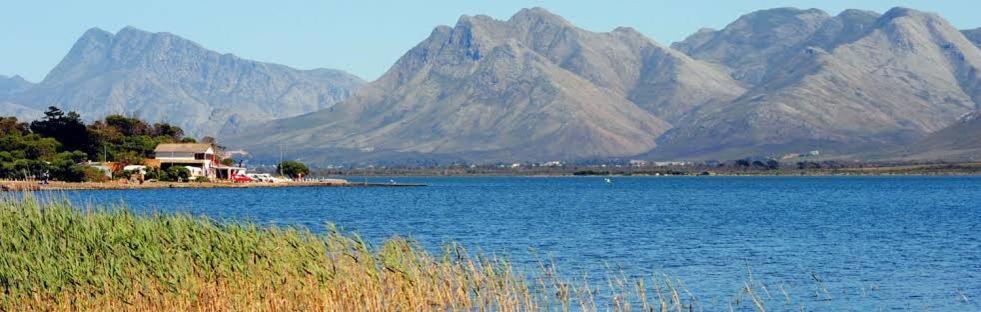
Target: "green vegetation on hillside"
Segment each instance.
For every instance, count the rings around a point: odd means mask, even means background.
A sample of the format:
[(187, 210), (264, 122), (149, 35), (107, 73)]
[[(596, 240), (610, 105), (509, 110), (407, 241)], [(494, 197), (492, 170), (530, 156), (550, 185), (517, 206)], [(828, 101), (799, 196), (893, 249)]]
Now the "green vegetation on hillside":
[(69, 181), (99, 180), (105, 177), (96, 169), (81, 165), (86, 161), (113, 161), (125, 164), (139, 164), (143, 159), (153, 157), (153, 151), (158, 143), (193, 142), (191, 138), (184, 138), (181, 128), (165, 123), (150, 124), (135, 118), (131, 118), (118, 115), (111, 115), (87, 125), (82, 120), (80, 115), (74, 112), (66, 113), (55, 107), (50, 107), (43, 118), (29, 123), (20, 121), (13, 117), (0, 117), (0, 179), (50, 178), (54, 180)]

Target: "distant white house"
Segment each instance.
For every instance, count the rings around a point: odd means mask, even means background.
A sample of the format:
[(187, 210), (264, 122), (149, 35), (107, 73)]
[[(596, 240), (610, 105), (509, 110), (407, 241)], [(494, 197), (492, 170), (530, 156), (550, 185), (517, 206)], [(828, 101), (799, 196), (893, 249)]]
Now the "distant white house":
[(155, 149), (155, 160), (160, 163), (160, 168), (165, 170), (173, 166), (183, 166), (188, 167), (192, 177), (197, 177), (202, 176), (214, 179), (217, 175), (217, 169), (220, 165), (219, 161), (215, 153), (215, 150), (212, 144), (190, 143), (169, 143), (167, 144), (159, 144)]
[(649, 165), (648, 161), (644, 160), (629, 160), (629, 164), (634, 167), (645, 167)]
[(684, 166), (689, 164), (688, 162), (680, 161), (657, 161), (659, 162), (654, 162), (654, 166), (660, 167), (677, 166)]
[(560, 161), (549, 161), (545, 163), (544, 162), (543, 166), (548, 167), (559, 167), (563, 166), (563, 163)]

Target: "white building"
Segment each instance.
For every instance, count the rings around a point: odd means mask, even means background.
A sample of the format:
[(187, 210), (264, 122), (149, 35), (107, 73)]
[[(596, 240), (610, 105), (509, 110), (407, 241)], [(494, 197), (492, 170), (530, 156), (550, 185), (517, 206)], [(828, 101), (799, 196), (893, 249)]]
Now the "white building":
[(175, 166), (183, 166), (189, 167), (190, 175), (194, 177), (202, 176), (212, 178), (216, 178), (216, 168), (220, 166), (218, 159), (215, 154), (215, 150), (212, 144), (188, 143), (175, 143), (171, 144), (159, 144), (155, 149), (155, 158), (160, 164), (160, 168), (165, 170), (170, 167)]
[(559, 167), (563, 166), (563, 163), (560, 161), (549, 161), (545, 163), (541, 166), (550, 167)]
[(648, 161), (644, 160), (629, 160), (629, 164), (633, 167), (645, 167), (649, 165)]

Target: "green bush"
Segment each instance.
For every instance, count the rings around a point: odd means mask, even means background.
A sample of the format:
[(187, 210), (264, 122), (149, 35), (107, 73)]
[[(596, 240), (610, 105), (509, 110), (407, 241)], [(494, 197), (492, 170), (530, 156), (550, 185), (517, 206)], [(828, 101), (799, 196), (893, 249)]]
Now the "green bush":
[(301, 176), (305, 176), (309, 174), (310, 170), (306, 165), (300, 162), (296, 161), (287, 160), (282, 162), (278, 166), (279, 170), (284, 174), (292, 178), (297, 178)]
[(158, 179), (161, 181), (178, 182), (184, 182), (189, 181), (190, 171), (186, 167), (182, 166), (173, 166), (168, 168), (162, 172)]
[(82, 170), (84, 177), (84, 181), (91, 182), (104, 182), (109, 180), (109, 179), (102, 170), (92, 167), (83, 167)]

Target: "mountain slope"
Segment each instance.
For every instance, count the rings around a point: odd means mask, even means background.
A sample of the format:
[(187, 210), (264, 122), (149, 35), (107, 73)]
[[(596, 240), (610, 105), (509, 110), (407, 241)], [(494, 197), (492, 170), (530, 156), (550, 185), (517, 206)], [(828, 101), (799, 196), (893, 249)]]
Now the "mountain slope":
[(831, 18), (827, 13), (816, 9), (803, 10), (794, 8), (776, 8), (754, 12), (742, 16), (719, 31), (704, 29), (680, 42), (674, 43), (672, 47), (696, 59), (720, 64), (728, 67), (733, 78), (754, 85), (763, 81), (763, 75), (773, 66), (778, 65), (773, 62), (775, 57), (784, 53), (808, 38), (818, 30), (824, 22)]
[(981, 159), (981, 113), (975, 112), (963, 117), (953, 124), (930, 135), (925, 138), (898, 151), (898, 158), (907, 159), (930, 160), (965, 161), (976, 161)]
[(968, 40), (969, 40), (976, 46), (980, 48), (981, 48), (981, 28), (975, 28), (977, 29), (963, 30), (962, 31), (962, 32)]
[(975, 102), (981, 100), (979, 73), (981, 66), (981, 52), (940, 16), (897, 7), (879, 17), (869, 29), (856, 38), (849, 38), (826, 50), (819, 47), (807, 47), (786, 63), (764, 83), (729, 103), (702, 108), (694, 113), (695, 117), (659, 138), (660, 148), (653, 153), (659, 157), (721, 157), (725, 158), (794, 152), (804, 149), (819, 149), (842, 152), (907, 144), (943, 127), (976, 108)]
[(13, 95), (27, 90), (34, 86), (34, 84), (27, 81), (18, 75), (15, 75), (11, 77), (0, 75), (0, 100), (4, 99)]
[(234, 128), (245, 122), (256, 122), (297, 115), (329, 107), (344, 99), (363, 83), (360, 79), (340, 71), (324, 69), (298, 70), (280, 65), (252, 61), (208, 50), (193, 42), (168, 33), (151, 33), (128, 27), (114, 34), (98, 29), (90, 29), (76, 43), (65, 58), (36, 86), (12, 99), (15, 103), (37, 109), (52, 105), (78, 111), (88, 118), (96, 118), (109, 114), (134, 115), (152, 121), (168, 121), (179, 125), (192, 135), (215, 135), (224, 128)]
[(505, 38), (515, 39), (560, 67), (588, 80), (595, 85), (610, 90), (616, 94), (627, 98), (641, 107), (668, 121), (676, 120), (689, 110), (709, 102), (730, 99), (742, 93), (746, 90), (719, 69), (693, 59), (672, 49), (662, 46), (633, 29), (628, 27), (620, 27), (608, 33), (597, 33), (577, 28), (561, 17), (540, 8), (520, 10), (506, 22), (497, 21), (484, 16), (470, 17), (470, 22), (481, 24), (482, 28), (499, 40)]
[(619, 28), (609, 33), (595, 33), (576, 28), (567, 21), (542, 9), (524, 9), (505, 22), (482, 16), (463, 16), (454, 27), (440, 26), (424, 41), (408, 52), (384, 75), (361, 90), (352, 98), (328, 110), (270, 123), (229, 139), (259, 154), (273, 144), (313, 147), (295, 152), (312, 162), (424, 157), (492, 161), (600, 158), (633, 155), (653, 148), (656, 137), (671, 125), (658, 116), (671, 120), (705, 103), (733, 98), (745, 90), (721, 71), (657, 44), (630, 28)]
[(11, 98), (33, 87), (33, 83), (27, 81), (18, 75), (11, 76), (11, 77), (0, 75), (0, 115), (17, 117), (20, 121), (28, 121), (41, 117), (41, 110), (28, 107), (12, 102)]

